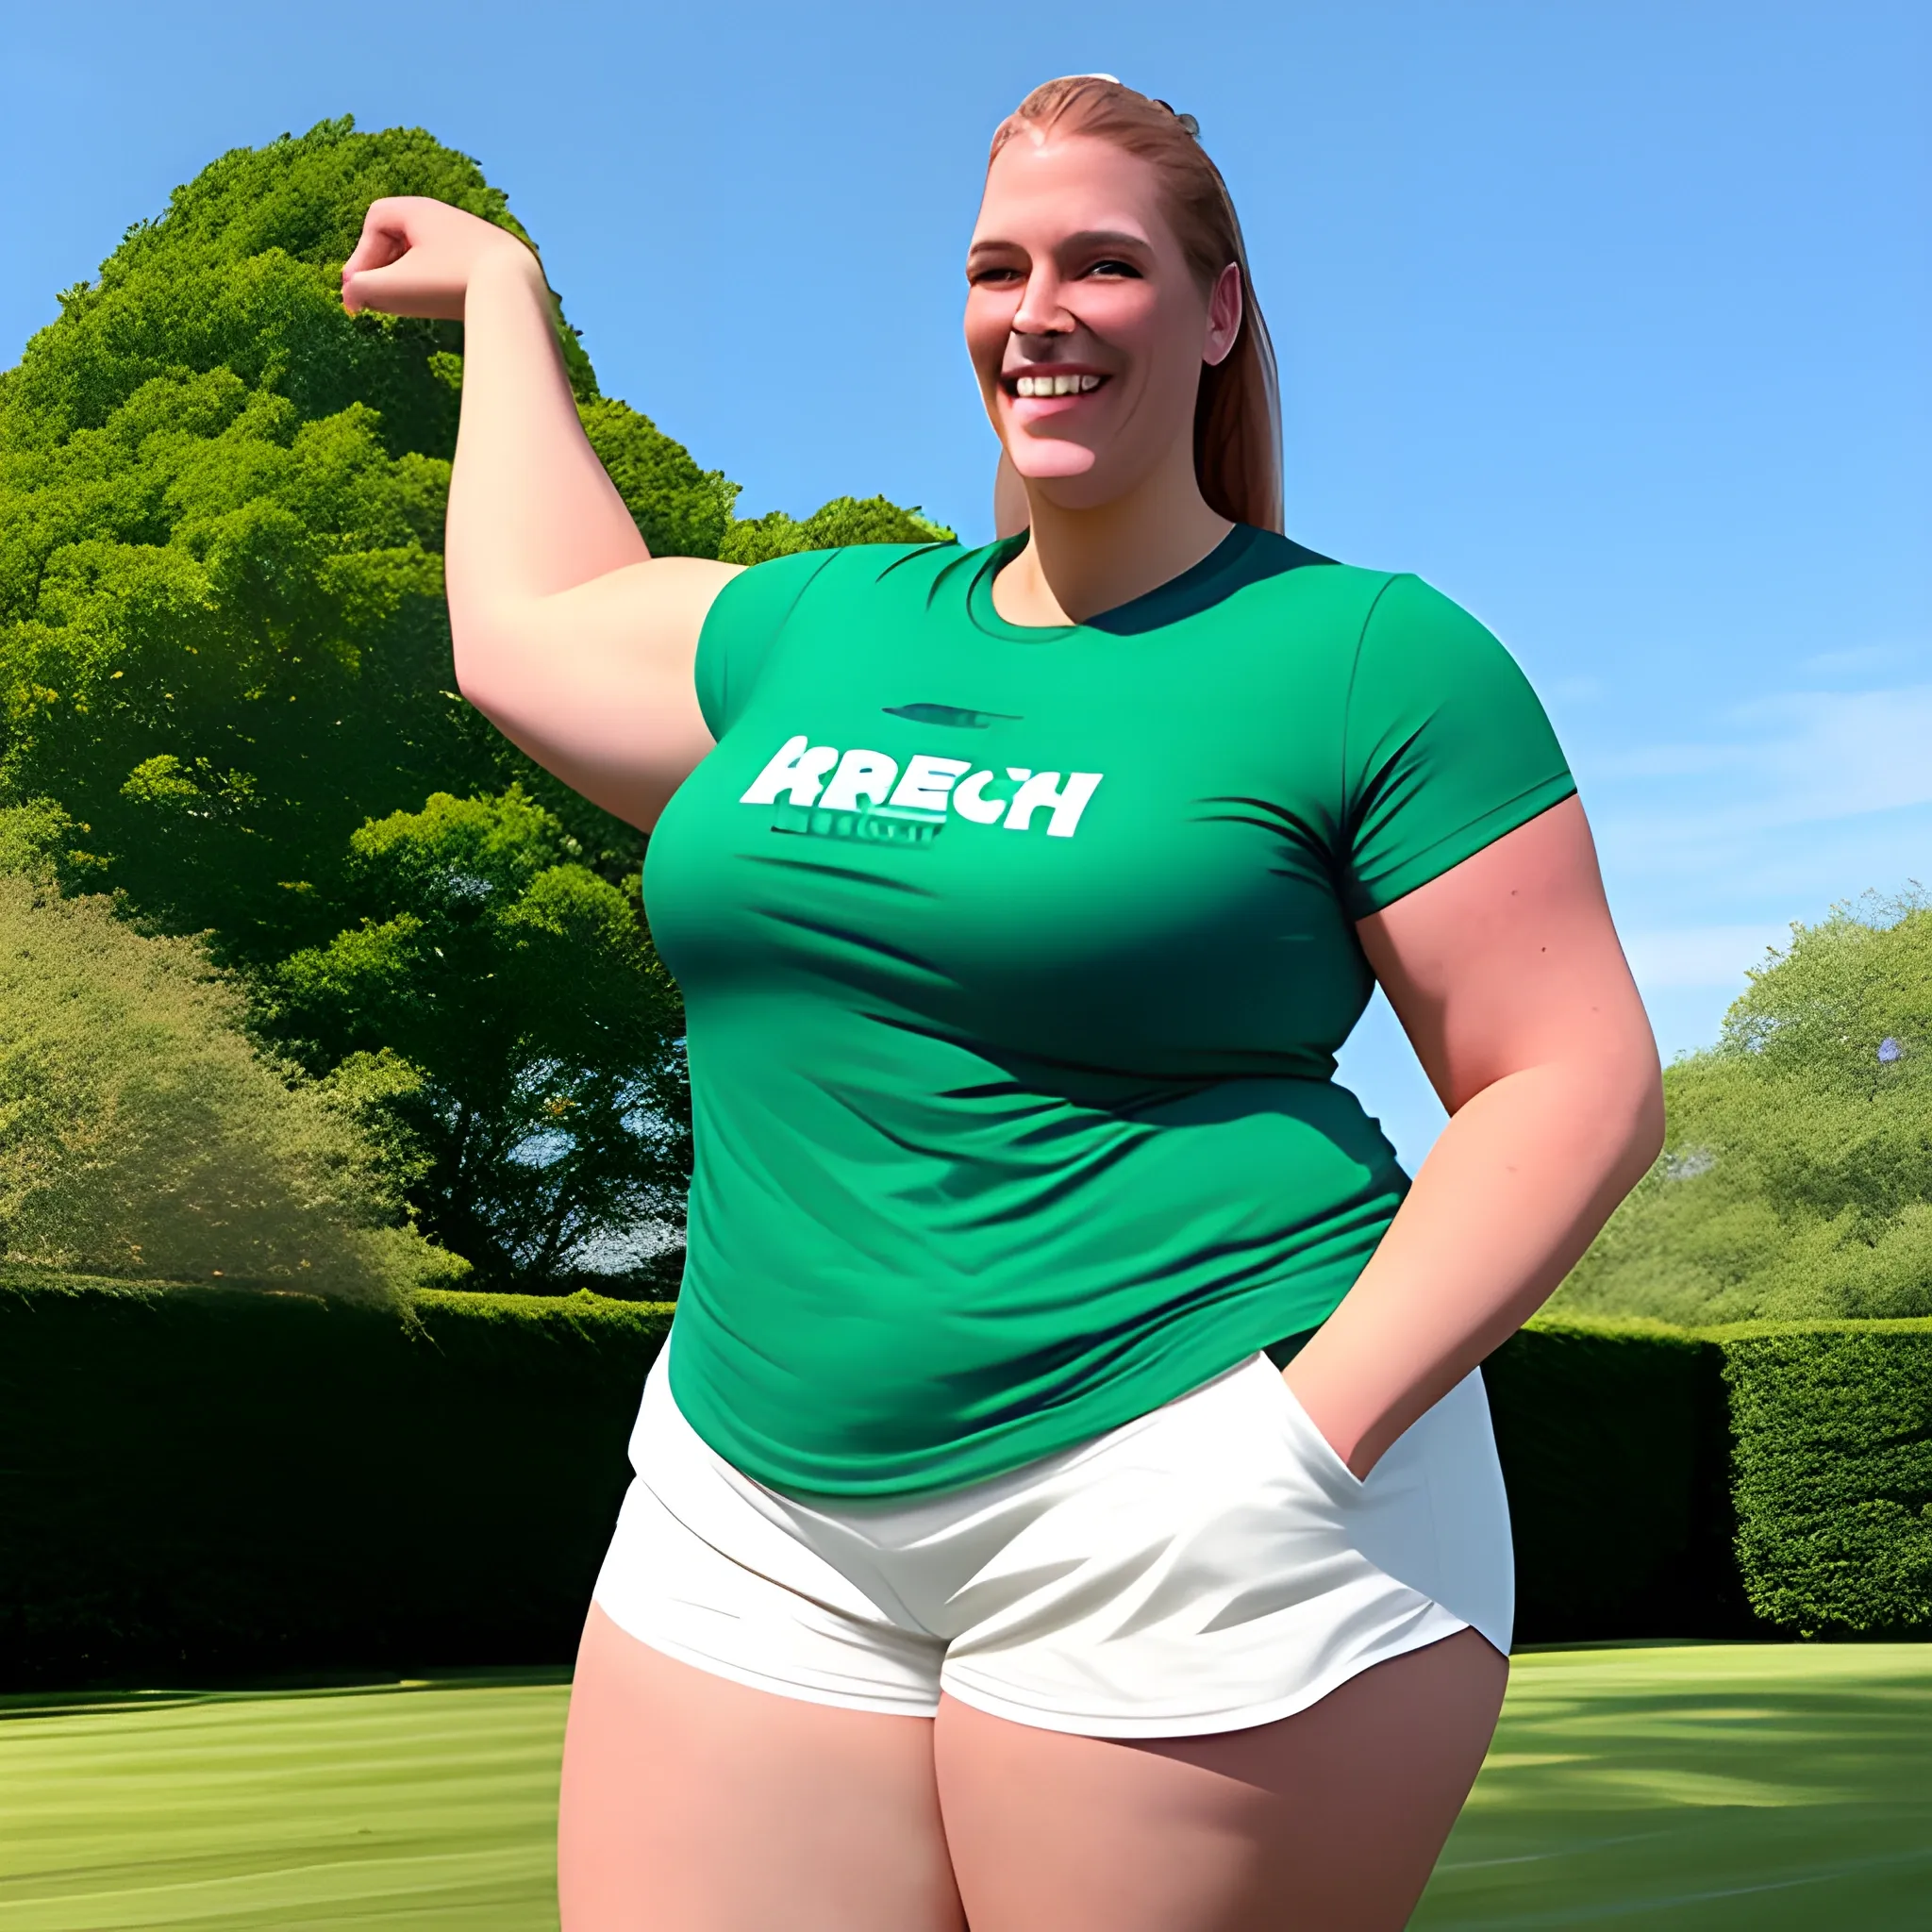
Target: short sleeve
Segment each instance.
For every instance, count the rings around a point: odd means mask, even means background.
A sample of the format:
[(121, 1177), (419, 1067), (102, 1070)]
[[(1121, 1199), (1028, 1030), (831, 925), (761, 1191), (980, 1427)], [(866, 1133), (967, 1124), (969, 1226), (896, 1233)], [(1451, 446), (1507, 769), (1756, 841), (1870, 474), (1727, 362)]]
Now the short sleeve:
[(1453, 602), (1414, 576), (1396, 576), (1384, 588), (1363, 626), (1347, 703), (1343, 753), (1345, 893), (1351, 917), (1364, 917), (1424, 885), (1575, 791), (1575, 785), (1543, 708), (1521, 670), (1495, 636)]
[(713, 601), (700, 634), (694, 668), (695, 689), (702, 714), (714, 739), (721, 739), (746, 704), (772, 648), (801, 596), (815, 576), (840, 552), (830, 549), (791, 554), (749, 567), (728, 581)]

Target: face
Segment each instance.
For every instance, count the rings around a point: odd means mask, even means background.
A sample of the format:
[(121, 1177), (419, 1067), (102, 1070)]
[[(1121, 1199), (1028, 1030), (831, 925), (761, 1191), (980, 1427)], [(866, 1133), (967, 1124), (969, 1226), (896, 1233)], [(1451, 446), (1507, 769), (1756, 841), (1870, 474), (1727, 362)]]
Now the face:
[(1022, 477), (1067, 508), (1091, 508), (1126, 494), (1165, 464), (1191, 464), (1192, 422), (1202, 365), (1222, 361), (1235, 343), (1241, 314), (1239, 272), (1230, 264), (1210, 291), (1202, 291), (1165, 217), (1153, 165), (1102, 140), (1075, 135), (1041, 140), (1024, 131), (1007, 143), (992, 164), (969, 254), (965, 333), (989, 417)]

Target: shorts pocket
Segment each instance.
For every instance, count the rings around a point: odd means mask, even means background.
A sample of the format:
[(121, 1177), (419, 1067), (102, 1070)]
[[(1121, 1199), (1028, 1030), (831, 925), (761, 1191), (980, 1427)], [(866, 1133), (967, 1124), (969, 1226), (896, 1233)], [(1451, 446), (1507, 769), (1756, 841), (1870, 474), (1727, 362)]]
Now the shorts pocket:
[(1288, 1419), (1290, 1431), (1307, 1466), (1325, 1486), (1346, 1497), (1358, 1496), (1366, 1487), (1362, 1478), (1357, 1477), (1312, 1420), (1295, 1393), (1264, 1354), (1256, 1360), (1274, 1384)]

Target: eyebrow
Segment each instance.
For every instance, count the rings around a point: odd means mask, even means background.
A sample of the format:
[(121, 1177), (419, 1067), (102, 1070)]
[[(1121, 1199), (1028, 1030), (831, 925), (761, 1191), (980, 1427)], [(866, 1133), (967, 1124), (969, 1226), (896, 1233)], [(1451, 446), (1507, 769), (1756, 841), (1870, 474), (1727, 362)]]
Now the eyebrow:
[[(1152, 244), (1143, 237), (1125, 231), (1103, 230), (1088, 230), (1077, 232), (1065, 238), (1062, 246), (1080, 248), (1092, 246), (1124, 248), (1144, 252), (1150, 250)], [(974, 242), (969, 250), (969, 256), (981, 250), (1021, 245), (993, 237)]]

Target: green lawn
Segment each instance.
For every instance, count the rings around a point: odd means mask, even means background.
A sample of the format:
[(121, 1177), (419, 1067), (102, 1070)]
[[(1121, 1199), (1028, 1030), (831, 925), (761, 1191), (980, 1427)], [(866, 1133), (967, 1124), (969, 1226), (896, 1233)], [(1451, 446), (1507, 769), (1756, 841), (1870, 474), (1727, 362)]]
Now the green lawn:
[(558, 1670), (344, 1691), (162, 1697), (59, 1708), (6, 1699), (0, 1727), (0, 1927), (6, 1932), (106, 1932), (106, 1928), (396, 1927), (420, 1932), (525, 1932), (556, 1925), (552, 1837), (568, 1673)]
[[(107, 1928), (397, 1927), (407, 1932), (533, 1932), (555, 1925), (549, 1847), (565, 1693), (562, 1674), (503, 1674), (355, 1690), (80, 1700), (0, 1700), (0, 1932), (107, 1932)], [(1675, 1646), (1520, 1657), (1498, 1745), (1415, 1924), (1428, 1930), (1607, 1924), (1692, 1932), (1924, 1932), (1932, 1925), (1932, 1646)]]
[(1414, 1923), (1418, 1930), (1601, 1925), (1689, 1932), (1924, 1932), (1932, 1927), (1932, 1644), (1828, 1646), (1678, 1645), (1519, 1656), (1497, 1742)]

